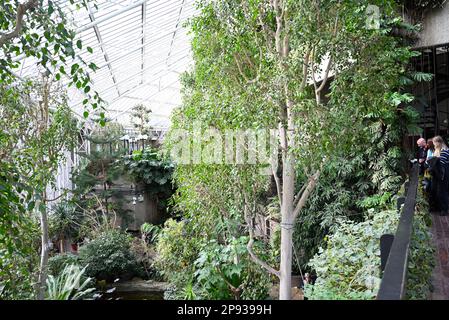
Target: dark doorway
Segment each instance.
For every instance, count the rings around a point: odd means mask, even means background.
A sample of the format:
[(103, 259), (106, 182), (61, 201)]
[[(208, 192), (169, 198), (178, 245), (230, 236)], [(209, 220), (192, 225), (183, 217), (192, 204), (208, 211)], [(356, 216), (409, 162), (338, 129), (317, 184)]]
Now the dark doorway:
[(449, 44), (415, 49), (422, 54), (412, 59), (412, 66), (415, 71), (429, 73), (434, 75), (433, 79), (428, 82), (420, 82), (413, 86), (412, 91), (415, 96), (414, 106), (421, 114), (420, 126), (423, 130), (423, 137), (427, 139), (437, 135), (441, 135), (447, 140), (449, 133)]

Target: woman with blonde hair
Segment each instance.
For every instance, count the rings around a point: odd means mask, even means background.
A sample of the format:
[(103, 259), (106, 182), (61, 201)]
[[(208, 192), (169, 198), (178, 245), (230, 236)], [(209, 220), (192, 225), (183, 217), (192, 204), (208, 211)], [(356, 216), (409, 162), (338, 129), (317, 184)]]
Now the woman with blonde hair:
[(439, 159), (436, 165), (435, 175), (435, 179), (437, 191), (437, 200), (439, 204), (440, 215), (448, 215), (449, 199), (449, 149), (441, 136), (437, 136), (432, 139), (435, 150), (433, 155)]

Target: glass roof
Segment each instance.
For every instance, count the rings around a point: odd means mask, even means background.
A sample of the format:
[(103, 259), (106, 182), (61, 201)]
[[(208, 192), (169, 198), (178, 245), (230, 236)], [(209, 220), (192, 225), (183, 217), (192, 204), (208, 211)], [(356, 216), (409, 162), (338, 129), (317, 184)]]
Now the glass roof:
[[(195, 14), (194, 0), (96, 0), (97, 7), (90, 0), (87, 9), (83, 7), (78, 10), (67, 0), (57, 1), (65, 12), (72, 17), (74, 27), (83, 43), (83, 49), (75, 53), (88, 63), (94, 62), (99, 68), (95, 73), (91, 72), (93, 87), (107, 103), (106, 116), (126, 126), (129, 126), (129, 113), (136, 104), (141, 103), (149, 107), (152, 111), (150, 124), (155, 128), (166, 128), (169, 124), (170, 112), (181, 103), (179, 75), (187, 69), (192, 61), (189, 38), (184, 23)], [(84, 95), (74, 88), (69, 88), (70, 105), (77, 114), (82, 114)], [(31, 58), (21, 60), (20, 77), (36, 73), (36, 63)], [(94, 49), (92, 54), (85, 49), (89, 46)]]

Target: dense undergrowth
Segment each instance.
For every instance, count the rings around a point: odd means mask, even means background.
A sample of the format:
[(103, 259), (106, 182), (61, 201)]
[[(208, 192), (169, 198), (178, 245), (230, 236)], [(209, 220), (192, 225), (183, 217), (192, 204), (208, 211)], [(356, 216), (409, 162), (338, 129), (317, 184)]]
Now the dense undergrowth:
[[(395, 203), (386, 206), (370, 208), (365, 221), (361, 222), (353, 222), (347, 219), (340, 220), (332, 233), (325, 238), (325, 244), (313, 258), (309, 261), (309, 265), (316, 271), (317, 279), (314, 285), (307, 285), (305, 289), (305, 296), (310, 300), (331, 299), (374, 299), (379, 289), (382, 275), (380, 269), (380, 237), (384, 234), (395, 234), (397, 228), (400, 215), (395, 208)], [(422, 191), (419, 190), (413, 225), (413, 233), (411, 241), (406, 293), (408, 299), (419, 299), (424, 300), (429, 299), (431, 287), (430, 281), (434, 265), (434, 249), (429, 228), (430, 224), (429, 209)]]

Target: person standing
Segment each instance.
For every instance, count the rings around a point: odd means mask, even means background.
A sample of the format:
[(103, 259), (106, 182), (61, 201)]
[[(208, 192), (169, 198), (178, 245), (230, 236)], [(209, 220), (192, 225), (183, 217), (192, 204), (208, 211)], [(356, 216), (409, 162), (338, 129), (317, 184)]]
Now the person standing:
[(435, 148), (432, 139), (428, 139), (427, 142), (426, 148), (427, 152), (426, 162), (431, 159), (434, 155)]
[(434, 181), (436, 185), (436, 193), (440, 211), (439, 214), (442, 215), (448, 215), (449, 199), (449, 151), (447, 146), (441, 136), (437, 136), (433, 138), (433, 143), (435, 148), (434, 155), (438, 160), (436, 164), (435, 177)]
[(417, 140), (418, 150), (416, 158), (418, 159), (419, 167), (419, 174), (422, 175), (424, 174), (425, 166), (425, 162), (427, 158), (426, 141), (424, 138), (421, 138)]
[(434, 153), (435, 149), (432, 139), (428, 139), (426, 148), (427, 150), (427, 157), (425, 163), (425, 170), (423, 182), (424, 189), (428, 196), (430, 211), (433, 212), (440, 211), (438, 205), (438, 200), (437, 191), (434, 174), (435, 171), (434, 168), (437, 159), (434, 157)]

